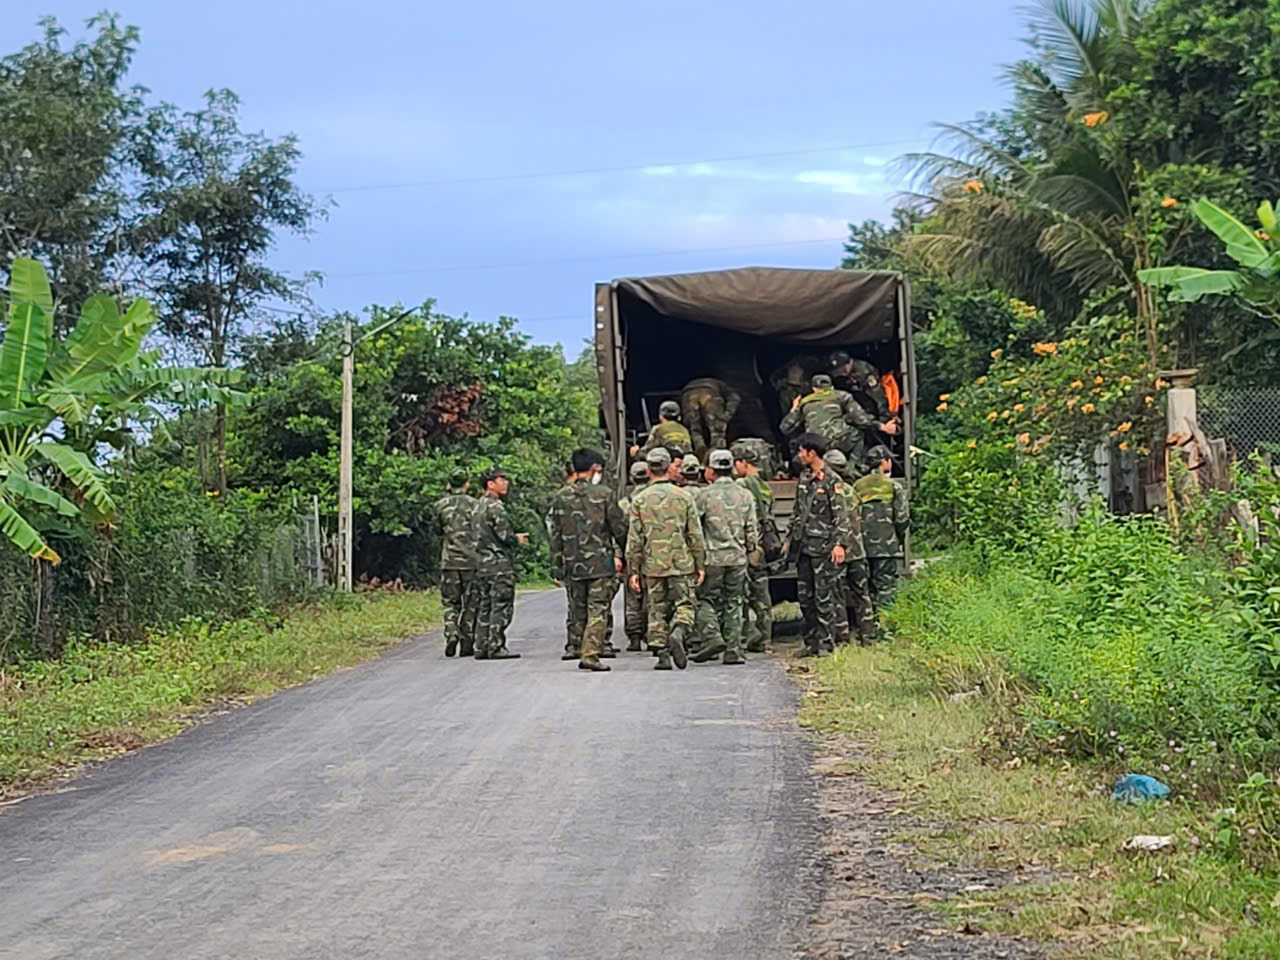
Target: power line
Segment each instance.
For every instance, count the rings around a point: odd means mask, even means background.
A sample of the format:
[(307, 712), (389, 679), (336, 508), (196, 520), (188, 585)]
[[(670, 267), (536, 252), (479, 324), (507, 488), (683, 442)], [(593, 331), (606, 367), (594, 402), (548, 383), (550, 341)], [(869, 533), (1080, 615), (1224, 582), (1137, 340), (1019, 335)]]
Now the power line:
[(796, 150), (733, 155), (692, 160), (670, 161), (620, 166), (534, 172), (376, 184), (355, 185), (324, 190), (317, 192), (329, 194), (417, 188), (424, 187), (499, 182), (638, 171), (655, 168), (696, 166), (702, 164), (820, 154), (849, 150), (894, 146), (919, 142), (914, 139), (893, 140)]
[(788, 241), (716, 247), (710, 247), (613, 254), (502, 263), (433, 266), (382, 271), (372, 271), (326, 275), (326, 279), (347, 279), (474, 270), (513, 269), (557, 264), (593, 262), (628, 259), (688, 255), (704, 253), (731, 252), (760, 249), (772, 249), (847, 241), (847, 236), (840, 236), (798, 241)]

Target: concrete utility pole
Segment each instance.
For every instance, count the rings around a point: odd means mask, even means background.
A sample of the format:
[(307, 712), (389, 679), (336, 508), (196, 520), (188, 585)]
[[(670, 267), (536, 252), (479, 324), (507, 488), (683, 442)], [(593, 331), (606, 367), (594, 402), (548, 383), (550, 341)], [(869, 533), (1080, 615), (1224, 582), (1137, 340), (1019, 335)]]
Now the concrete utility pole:
[(350, 593), (352, 587), (353, 538), (352, 501), (353, 447), (353, 386), (354, 346), (352, 321), (348, 318), (344, 324), (342, 347), (342, 391), (340, 459), (338, 539), (338, 590)]

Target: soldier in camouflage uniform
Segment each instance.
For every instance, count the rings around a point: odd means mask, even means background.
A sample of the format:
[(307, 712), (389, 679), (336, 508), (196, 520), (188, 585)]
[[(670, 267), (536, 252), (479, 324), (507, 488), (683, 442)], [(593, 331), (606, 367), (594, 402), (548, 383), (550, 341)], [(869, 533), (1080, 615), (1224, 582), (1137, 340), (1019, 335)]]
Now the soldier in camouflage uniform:
[(727, 447), (726, 432), (741, 402), (741, 395), (722, 380), (709, 377), (693, 379), (683, 388), (681, 400), (683, 419), (692, 439), (693, 451), (700, 459), (706, 456), (708, 449), (717, 449)]
[(599, 661), (606, 638), (609, 611), (622, 567), (622, 555), (626, 539), (625, 519), (611, 490), (591, 481), (602, 469), (603, 459), (598, 452), (583, 448), (573, 454), (574, 479), (571, 485), (561, 488), (554, 497), (548, 516), (550, 558), (553, 578), (565, 584), (568, 597), (570, 638), (581, 650), (579, 668), (595, 672), (608, 672), (610, 668)]
[(681, 459), (680, 472), (682, 481), (681, 485), (693, 493), (698, 489), (708, 485), (702, 464), (697, 455), (689, 454)]
[(807, 471), (798, 488), (795, 510), (788, 534), (788, 554), (797, 563), (798, 597), (806, 627), (805, 648), (799, 656), (821, 656), (825, 649), (848, 641), (848, 627), (844, 603), (844, 560), (852, 537), (843, 482), (827, 469), (823, 458), (827, 451), (826, 440), (818, 434), (806, 433), (799, 439), (799, 456)]
[(871, 596), (868, 566), (861, 528), (861, 504), (853, 484), (859, 478), (841, 451), (829, 450), (824, 461), (845, 483), (845, 492), (852, 536), (845, 562), (846, 603), (851, 629), (855, 630), (860, 644), (866, 646), (874, 644), (877, 637), (877, 622)]
[(787, 436), (802, 431), (823, 437), (828, 447), (841, 450), (846, 456), (860, 458), (864, 443), (863, 431), (872, 429), (894, 434), (898, 428), (895, 422), (882, 423), (867, 413), (849, 393), (834, 389), (830, 375), (820, 374), (812, 378), (813, 392), (794, 401), (793, 406), (780, 424), (780, 431)]
[(783, 411), (789, 411), (797, 398), (803, 396), (808, 390), (813, 375), (827, 371), (828, 365), (822, 357), (806, 354), (793, 356), (770, 376), (770, 382), (778, 395), (780, 406)]
[(444, 611), (445, 656), (452, 657), (461, 650), (462, 657), (474, 654), (474, 604), (473, 589), (476, 576), (477, 557), (475, 550), (476, 539), (477, 501), (467, 493), (468, 481), (465, 472), (457, 471), (450, 476), (450, 492), (435, 503), (433, 513), (433, 530), (441, 545), (440, 568), (440, 588)]
[(722, 652), (724, 665), (743, 664), (743, 619), (749, 560), (760, 558), (759, 531), (755, 498), (733, 480), (733, 456), (729, 450), (719, 448), (708, 455), (708, 469), (715, 473), (715, 481), (698, 493), (697, 502), (702, 521), (706, 552), (705, 598), (718, 625), (720, 640), (716, 645), (704, 647), (693, 659), (697, 662), (707, 662)]
[(853, 358), (843, 350), (832, 351), (828, 358), (832, 378), (836, 388), (852, 394), (870, 415), (882, 421), (892, 419), (887, 398), (877, 367), (866, 361)]
[(496, 466), (484, 474), (485, 493), (478, 503), (478, 549), (475, 660), (515, 659), (521, 655), (508, 651), (505, 633), (513, 618), (516, 578), (514, 556), (516, 545), (528, 543), (528, 534), (513, 531), (501, 501), (509, 489), (508, 478)]
[(696, 506), (691, 495), (673, 485), (667, 477), (671, 457), (663, 447), (650, 451), (646, 458), (651, 483), (633, 496), (630, 510), (627, 543), (627, 565), (630, 572), (629, 588), (638, 592), (644, 585), (648, 612), (648, 641), (651, 648), (658, 650), (657, 670), (671, 670), (673, 661), (682, 670), (688, 663), (684, 643), (694, 623), (694, 590), (705, 577), (705, 546)]
[(861, 503), (863, 537), (868, 560), (872, 598), (877, 614), (889, 603), (896, 587), (899, 560), (904, 557), (905, 534), (909, 528), (909, 509), (905, 484), (890, 476), (893, 464), (891, 452), (881, 444), (868, 450), (865, 457), (867, 466), (873, 471), (855, 482), (855, 490)]
[(640, 456), (644, 459), (651, 450), (661, 447), (668, 451), (669, 456), (679, 457), (693, 450), (693, 443), (688, 430), (679, 422), (680, 410), (679, 404), (672, 400), (662, 401), (659, 407), (659, 422), (650, 432), (643, 447), (633, 445), (630, 452), (632, 457)]
[[(627, 651), (632, 652), (641, 652), (646, 635), (647, 625), (644, 601), (643, 579), (641, 583), (642, 589), (638, 592), (625, 588), (625, 581), (629, 579), (630, 569), (624, 567), (624, 631), (628, 639)], [(632, 484), (641, 487), (649, 481), (647, 464), (638, 462), (631, 465), (629, 475)], [(629, 517), (631, 498), (626, 496), (618, 503), (624, 517)]]
[[(746, 652), (763, 652), (772, 641), (773, 620), (768, 569), (762, 554), (757, 562), (749, 562), (745, 605), (754, 613), (755, 621), (748, 633)], [(773, 492), (761, 474), (762, 451), (760, 445), (739, 441), (732, 449), (735, 472), (738, 476), (738, 483), (751, 494), (756, 505), (758, 526), (763, 533), (766, 519), (770, 517), (773, 509)]]

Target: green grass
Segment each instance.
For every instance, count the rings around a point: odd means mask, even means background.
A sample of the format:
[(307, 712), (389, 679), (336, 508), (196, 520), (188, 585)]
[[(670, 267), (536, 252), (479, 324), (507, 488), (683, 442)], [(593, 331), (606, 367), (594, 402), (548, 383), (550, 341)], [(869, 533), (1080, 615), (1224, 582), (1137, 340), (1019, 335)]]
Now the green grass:
[(251, 700), (353, 664), (439, 622), (440, 599), (433, 593), (381, 593), (339, 597), (294, 611), (282, 622), (272, 614), (213, 626), (194, 618), (136, 645), (73, 642), (59, 660), (26, 662), (0, 671), (0, 789), (71, 768), (80, 762), (121, 752), (175, 734), (192, 721), (192, 713), (213, 702)]
[[(1237, 861), (1203, 850), (1212, 809), (1191, 799), (1134, 809), (1110, 800), (1111, 772), (1095, 766), (994, 755), (987, 748), (989, 730), (1001, 722), (1001, 707), (986, 698), (958, 704), (937, 695), (918, 669), (918, 652), (903, 640), (870, 650), (846, 649), (818, 663), (802, 707), (801, 723), (834, 739), (851, 738), (867, 746), (857, 771), (871, 783), (901, 792), (901, 806), (934, 826), (909, 833), (921, 859), (950, 863), (1053, 871), (1054, 881), (979, 894), (945, 906), (993, 931), (1016, 932), (1062, 943), (1071, 956), (1106, 958), (1210, 957), (1237, 960), (1280, 957), (1280, 873), (1252, 871)], [(1175, 853), (1137, 857), (1121, 852), (1122, 843), (1135, 834), (1175, 835), (1178, 847)]]

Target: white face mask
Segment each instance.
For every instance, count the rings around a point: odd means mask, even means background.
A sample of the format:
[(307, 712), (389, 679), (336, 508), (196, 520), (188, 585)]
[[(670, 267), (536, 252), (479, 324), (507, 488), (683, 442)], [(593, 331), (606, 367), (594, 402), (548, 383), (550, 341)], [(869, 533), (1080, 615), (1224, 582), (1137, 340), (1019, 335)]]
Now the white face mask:
[(597, 471), (592, 474), (591, 482), (593, 485), (597, 485), (601, 482), (602, 474), (600, 471)]

